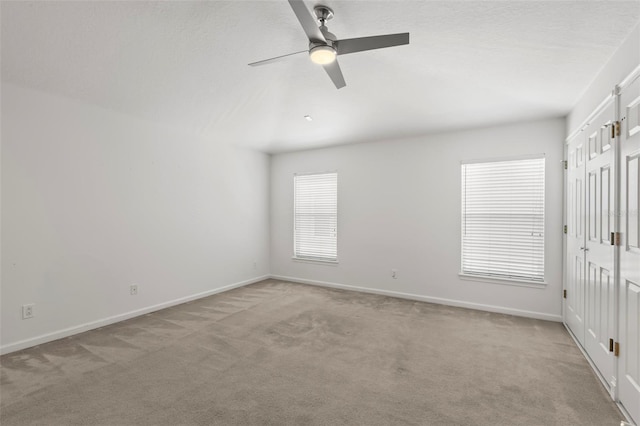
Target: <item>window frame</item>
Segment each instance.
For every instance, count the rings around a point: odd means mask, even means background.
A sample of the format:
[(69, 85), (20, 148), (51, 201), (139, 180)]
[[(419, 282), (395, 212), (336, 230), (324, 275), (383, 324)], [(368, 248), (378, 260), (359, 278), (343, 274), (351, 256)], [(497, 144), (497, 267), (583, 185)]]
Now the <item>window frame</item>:
[[(460, 279), (472, 281), (476, 281), (527, 287), (542, 288), (546, 287), (547, 264), (546, 259), (547, 252), (546, 248), (547, 236), (547, 203), (546, 154), (537, 154), (483, 159), (463, 161), (460, 162), (460, 188), (461, 192), (460, 197), (461, 202), (460, 207), (460, 270), (458, 274)], [(465, 227), (464, 223), (465, 217), (465, 196), (467, 190), (464, 179), (466, 165), (482, 163), (491, 163), (512, 162), (536, 159), (543, 160), (542, 185), (542, 263), (541, 261), (542, 269), (541, 279), (527, 279), (529, 278), (497, 274), (477, 274), (464, 269), (464, 253)]]
[[(330, 171), (303, 173), (294, 173), (293, 186), (293, 251), (292, 260), (300, 262), (312, 263), (329, 264), (338, 265), (338, 174), (337, 170), (331, 170)], [(334, 221), (335, 245), (334, 247), (335, 257), (309, 256), (301, 256), (297, 249), (299, 247), (297, 222), (298, 216), (297, 208), (298, 208), (297, 192), (298, 177), (313, 176), (319, 176), (322, 175), (335, 175), (335, 217)]]

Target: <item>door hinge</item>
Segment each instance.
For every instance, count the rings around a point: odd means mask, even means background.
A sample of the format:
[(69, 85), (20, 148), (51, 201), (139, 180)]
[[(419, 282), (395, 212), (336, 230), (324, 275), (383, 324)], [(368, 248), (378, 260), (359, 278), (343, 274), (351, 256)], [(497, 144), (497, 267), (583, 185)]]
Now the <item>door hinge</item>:
[(568, 168), (568, 162), (569, 161), (565, 160), (563, 162), (564, 169), (567, 170)]
[(619, 357), (620, 350), (620, 346), (619, 342), (615, 342), (614, 345), (614, 356)]
[(567, 291), (565, 288), (563, 291), (563, 298), (565, 298), (566, 300), (567, 296)]
[(568, 230), (568, 229), (567, 225), (564, 225), (563, 228), (563, 233), (566, 234), (567, 234)]
[(609, 352), (613, 352), (614, 350), (614, 341), (611, 337), (609, 340)]
[(611, 241), (611, 245), (616, 246), (620, 246), (621, 244), (621, 233), (619, 232), (611, 232), (611, 236), (610, 241)]
[(611, 130), (611, 137), (614, 138), (617, 136), (620, 136), (621, 132), (621, 126), (620, 121), (615, 121), (617, 122), (612, 123)]

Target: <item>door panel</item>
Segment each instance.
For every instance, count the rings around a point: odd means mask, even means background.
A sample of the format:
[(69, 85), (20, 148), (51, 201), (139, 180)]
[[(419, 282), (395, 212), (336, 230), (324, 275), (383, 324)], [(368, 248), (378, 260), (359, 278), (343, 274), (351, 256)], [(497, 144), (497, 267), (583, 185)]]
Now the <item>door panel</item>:
[(614, 311), (615, 291), (613, 286), (614, 280), (614, 246), (610, 244), (612, 195), (614, 191), (614, 180), (609, 178), (615, 164), (613, 150), (609, 149), (613, 143), (612, 128), (615, 116), (615, 104), (613, 100), (592, 120), (585, 132), (588, 136), (590, 151), (585, 167), (587, 179), (586, 198), (586, 223), (585, 264), (587, 265), (586, 302), (587, 307), (585, 321), (586, 326), (584, 347), (611, 390), (616, 383), (614, 354), (610, 349), (610, 339), (614, 338), (616, 316)]
[(599, 218), (600, 216), (600, 241), (611, 246), (611, 232), (613, 232), (613, 187), (614, 181), (611, 177), (611, 167), (601, 167), (601, 175), (600, 179), (601, 185), (601, 194), (600, 194), (602, 201), (600, 207)]
[(637, 79), (623, 90), (620, 97), (621, 125), (620, 147), (621, 155), (621, 236), (620, 259), (620, 327), (619, 334), (620, 348), (619, 371), (619, 399), (636, 423), (640, 423), (640, 218), (638, 213), (640, 205), (640, 78)]
[(580, 343), (584, 345), (585, 275), (584, 250), (585, 238), (585, 231), (584, 227), (585, 221), (584, 186), (585, 174), (584, 157), (585, 153), (584, 144), (584, 132), (571, 139), (567, 146), (568, 159), (567, 176), (568, 189), (567, 194), (567, 262), (565, 286), (566, 294), (564, 301), (564, 310), (565, 322)]
[(598, 209), (598, 178), (599, 178), (597, 170), (591, 170), (588, 175), (588, 192), (587, 197), (589, 201), (587, 214), (588, 222), (588, 231), (587, 236), (590, 241), (598, 241), (598, 234), (597, 229), (599, 214), (597, 213)]

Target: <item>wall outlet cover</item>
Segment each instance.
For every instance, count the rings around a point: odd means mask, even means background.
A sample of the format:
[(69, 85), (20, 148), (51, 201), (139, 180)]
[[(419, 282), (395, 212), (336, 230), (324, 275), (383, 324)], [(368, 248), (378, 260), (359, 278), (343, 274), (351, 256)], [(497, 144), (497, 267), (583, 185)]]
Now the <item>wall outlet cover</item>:
[(35, 304), (27, 304), (22, 306), (22, 319), (29, 319), (34, 317), (35, 316), (34, 309)]

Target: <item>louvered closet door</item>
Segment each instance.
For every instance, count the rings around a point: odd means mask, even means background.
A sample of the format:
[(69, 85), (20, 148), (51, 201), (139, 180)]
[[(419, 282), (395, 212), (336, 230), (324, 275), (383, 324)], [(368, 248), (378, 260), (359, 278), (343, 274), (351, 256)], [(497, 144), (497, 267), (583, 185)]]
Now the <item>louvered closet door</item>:
[(567, 227), (567, 235), (566, 280), (565, 287), (567, 294), (564, 300), (564, 314), (566, 323), (581, 344), (584, 344), (585, 263), (584, 255), (585, 233), (585, 205), (584, 201), (585, 189), (584, 181), (585, 173), (585, 153), (584, 134), (580, 133), (569, 142), (567, 148), (567, 162), (568, 160), (566, 201)]
[(640, 221), (639, 217), (640, 201), (640, 77), (623, 89), (620, 99), (621, 131), (620, 141), (621, 151), (621, 232), (620, 263), (620, 314), (619, 331), (620, 351), (618, 376), (619, 380), (619, 397), (620, 401), (636, 422), (640, 425)]
[(586, 152), (585, 165), (586, 169), (585, 192), (586, 209), (585, 222), (585, 276), (584, 283), (586, 292), (584, 300), (585, 305), (584, 314), (585, 324), (584, 347), (611, 390), (615, 383), (615, 358), (613, 352), (613, 339), (615, 335), (615, 300), (616, 294), (614, 284), (614, 247), (611, 243), (611, 233), (614, 229), (614, 142), (612, 131), (615, 114), (615, 105), (613, 97), (610, 103), (589, 125), (584, 131)]

